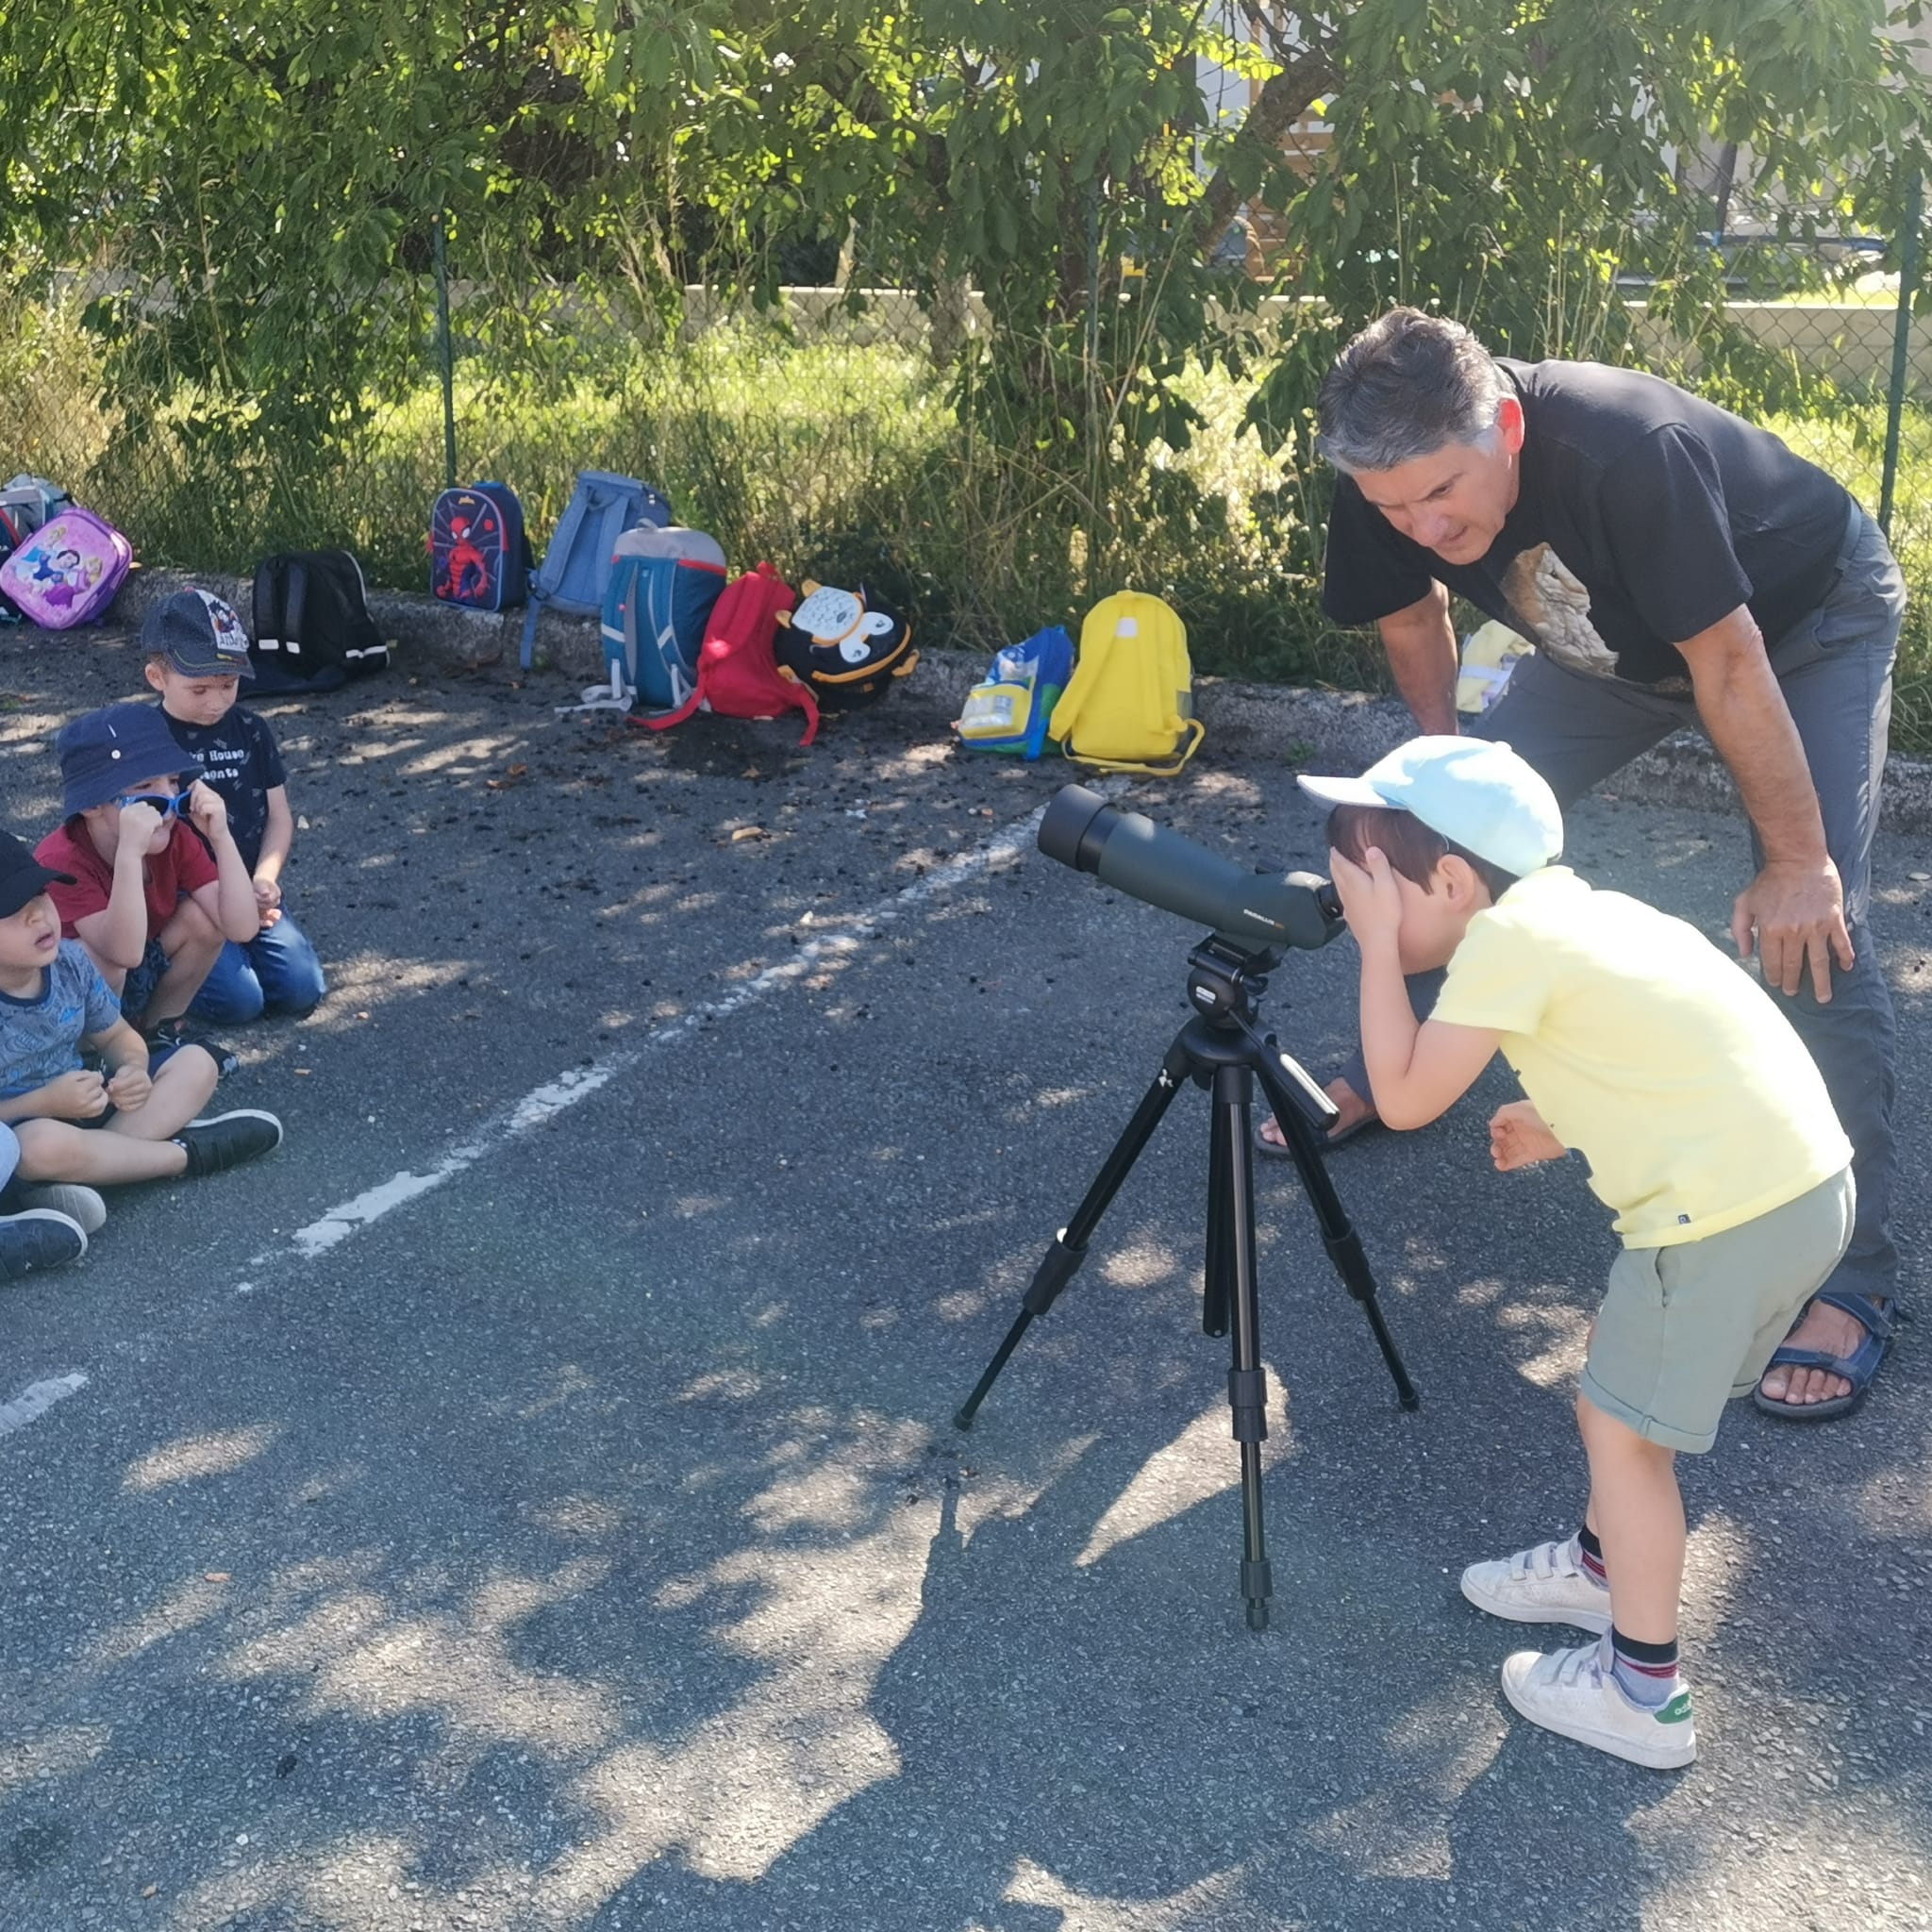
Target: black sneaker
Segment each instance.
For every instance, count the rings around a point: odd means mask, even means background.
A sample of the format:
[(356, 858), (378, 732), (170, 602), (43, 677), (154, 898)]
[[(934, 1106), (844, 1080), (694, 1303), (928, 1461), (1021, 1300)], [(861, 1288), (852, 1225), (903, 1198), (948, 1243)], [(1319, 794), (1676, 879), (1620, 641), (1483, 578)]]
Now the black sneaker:
[(14, 1280), (38, 1270), (58, 1266), (77, 1259), (87, 1251), (88, 1240), (79, 1223), (69, 1216), (47, 1208), (33, 1208), (0, 1218), (0, 1279)]
[(210, 1118), (192, 1121), (173, 1138), (187, 1153), (186, 1175), (198, 1178), (216, 1174), (267, 1154), (282, 1143), (283, 1130), (279, 1119), (264, 1110), (240, 1109)]
[(240, 1059), (232, 1049), (190, 1030), (180, 1018), (161, 1022), (143, 1031), (142, 1037), (149, 1049), (151, 1069), (155, 1068), (182, 1047), (192, 1045), (200, 1047), (214, 1058), (220, 1077), (225, 1078), (236, 1071)]

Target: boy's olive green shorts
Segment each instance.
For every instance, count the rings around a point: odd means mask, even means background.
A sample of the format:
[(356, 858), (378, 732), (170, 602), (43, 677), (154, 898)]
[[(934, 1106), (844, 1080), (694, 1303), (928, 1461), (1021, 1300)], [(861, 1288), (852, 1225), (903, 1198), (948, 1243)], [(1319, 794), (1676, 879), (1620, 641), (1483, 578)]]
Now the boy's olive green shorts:
[(1810, 1296), (1830, 1277), (1851, 1237), (1856, 1196), (1848, 1169), (1782, 1207), (1733, 1228), (1699, 1240), (1659, 1247), (1624, 1248), (1612, 1267), (1581, 1377), (1582, 1393), (1595, 1407), (1623, 1422), (1646, 1440), (1697, 1454), (1712, 1447), (1726, 1400), (1749, 1395)]

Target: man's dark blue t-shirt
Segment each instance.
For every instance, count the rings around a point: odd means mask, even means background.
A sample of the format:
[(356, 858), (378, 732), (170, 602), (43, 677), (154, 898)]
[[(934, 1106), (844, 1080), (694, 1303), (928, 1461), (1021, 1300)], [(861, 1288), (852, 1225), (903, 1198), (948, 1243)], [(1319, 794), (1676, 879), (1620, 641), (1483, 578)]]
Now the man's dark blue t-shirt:
[(239, 852), (251, 874), (257, 865), (267, 824), (269, 791), (286, 785), (286, 773), (271, 729), (261, 718), (238, 705), (212, 726), (198, 725), (163, 714), (169, 729), (179, 746), (201, 760), (206, 780), (222, 794)]

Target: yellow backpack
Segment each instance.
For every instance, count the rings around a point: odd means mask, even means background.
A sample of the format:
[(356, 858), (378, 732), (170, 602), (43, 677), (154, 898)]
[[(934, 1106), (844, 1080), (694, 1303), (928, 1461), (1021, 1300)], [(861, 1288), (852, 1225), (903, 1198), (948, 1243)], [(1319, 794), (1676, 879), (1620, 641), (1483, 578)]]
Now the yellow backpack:
[(1049, 729), (1067, 758), (1100, 769), (1172, 776), (1180, 771), (1205, 736), (1205, 727), (1192, 716), (1191, 675), (1185, 627), (1176, 613), (1161, 598), (1124, 591), (1103, 599), (1089, 613), (1082, 626), (1078, 659), (1071, 681), (1053, 710)]

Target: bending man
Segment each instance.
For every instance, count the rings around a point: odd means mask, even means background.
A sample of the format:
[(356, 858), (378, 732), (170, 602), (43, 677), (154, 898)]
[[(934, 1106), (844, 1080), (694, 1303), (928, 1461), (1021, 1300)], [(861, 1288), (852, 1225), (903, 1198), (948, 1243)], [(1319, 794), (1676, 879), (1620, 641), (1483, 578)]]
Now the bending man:
[[(1770, 435), (1653, 375), (1602, 365), (1493, 358), (1460, 324), (1398, 308), (1360, 332), (1340, 356), (1320, 397), (1321, 448), (1340, 473), (1328, 536), (1324, 607), (1339, 624), (1377, 624), (1397, 686), (1423, 734), (1457, 731), (1452, 591), (1536, 643), (1477, 730), (1509, 744), (1544, 776), (1565, 807), (1677, 728), (1698, 722), (1729, 769), (1750, 820), (1757, 871), (1735, 900), (1732, 929), (1741, 957), (1757, 952), (1764, 977), (1814, 1057), (1854, 1150), (1857, 1219), (1849, 1250), (1759, 1383), (1759, 1407), (1803, 1420), (1845, 1413), (1861, 1399), (1893, 1329), (1898, 1260), (1890, 1227), (1895, 1179), (1896, 1022), (1865, 917), (1905, 586), (1882, 534), (1844, 488)], [(1374, 1117), (1360, 1059), (1328, 1090), (1342, 1109), (1338, 1138)], [(1420, 1011), (1434, 1002), (1428, 976), (1410, 984)]]

